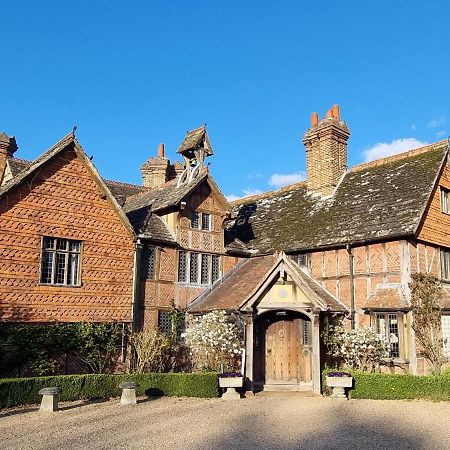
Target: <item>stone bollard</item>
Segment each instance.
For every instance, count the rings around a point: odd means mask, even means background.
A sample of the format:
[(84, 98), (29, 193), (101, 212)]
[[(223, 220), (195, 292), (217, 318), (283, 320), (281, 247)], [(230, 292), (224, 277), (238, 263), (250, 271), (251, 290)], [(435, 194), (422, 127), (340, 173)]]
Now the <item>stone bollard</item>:
[(39, 394), (43, 395), (39, 411), (42, 412), (51, 412), (58, 411), (59, 391), (57, 387), (49, 387), (40, 389)]
[(138, 386), (137, 382), (123, 382), (118, 385), (122, 389), (122, 393), (120, 403), (122, 405), (137, 405), (136, 394), (135, 390)]

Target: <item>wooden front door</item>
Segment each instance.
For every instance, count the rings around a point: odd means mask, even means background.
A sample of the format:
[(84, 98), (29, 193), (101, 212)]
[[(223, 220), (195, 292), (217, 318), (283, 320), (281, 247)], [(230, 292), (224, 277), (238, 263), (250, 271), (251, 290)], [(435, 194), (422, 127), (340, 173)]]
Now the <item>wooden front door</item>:
[(285, 318), (275, 321), (267, 326), (265, 340), (265, 384), (298, 384), (302, 382), (307, 383), (311, 382), (311, 360), (310, 333), (311, 328), (310, 323), (307, 319), (297, 318)]

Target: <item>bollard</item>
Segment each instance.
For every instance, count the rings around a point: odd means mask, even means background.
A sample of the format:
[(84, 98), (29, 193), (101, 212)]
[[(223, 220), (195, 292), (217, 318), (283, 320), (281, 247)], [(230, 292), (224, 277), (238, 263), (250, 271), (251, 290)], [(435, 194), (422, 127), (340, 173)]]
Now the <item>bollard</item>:
[(42, 395), (42, 399), (39, 411), (42, 412), (51, 412), (58, 411), (59, 391), (57, 387), (48, 387), (40, 390), (38, 393)]
[(135, 389), (138, 387), (138, 383), (130, 381), (132, 382), (123, 382), (118, 385), (122, 389), (122, 393), (120, 403), (122, 405), (133, 405), (137, 404)]

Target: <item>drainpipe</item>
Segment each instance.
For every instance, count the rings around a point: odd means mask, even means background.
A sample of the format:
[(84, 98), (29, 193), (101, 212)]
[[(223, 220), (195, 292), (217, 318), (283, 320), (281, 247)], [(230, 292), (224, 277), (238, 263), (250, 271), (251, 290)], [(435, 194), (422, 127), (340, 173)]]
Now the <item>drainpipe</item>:
[(141, 240), (138, 238), (135, 244), (134, 260), (133, 269), (133, 279), (132, 302), (132, 331), (136, 331), (139, 326), (139, 319), (138, 315), (139, 311), (138, 306), (139, 291), (140, 273), (140, 263), (142, 248), (143, 246)]
[(348, 253), (349, 259), (349, 270), (350, 292), (350, 306), (351, 324), (351, 328), (355, 330), (355, 304), (354, 281), (354, 257), (352, 252), (352, 248), (350, 244), (346, 244), (346, 248)]

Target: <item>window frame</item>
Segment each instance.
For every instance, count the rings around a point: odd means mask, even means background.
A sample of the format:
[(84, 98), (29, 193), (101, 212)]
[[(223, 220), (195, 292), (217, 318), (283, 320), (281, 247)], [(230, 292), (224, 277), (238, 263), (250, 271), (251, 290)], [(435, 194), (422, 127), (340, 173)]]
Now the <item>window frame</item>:
[[(310, 258), (310, 254), (307, 252), (301, 252), (299, 253), (291, 254), (290, 257), (299, 267), (302, 267), (308, 269), (309, 267)], [(304, 259), (304, 264), (301, 263), (301, 259)]]
[[(81, 287), (81, 264), (83, 248), (83, 242), (80, 240), (51, 236), (41, 236), (41, 249), (39, 271), (39, 284), (48, 286), (69, 287)], [(58, 256), (64, 255), (63, 282), (57, 282), (58, 272)], [(46, 254), (51, 255), (50, 274), (48, 274), (48, 269), (45, 265), (47, 260)], [(71, 283), (72, 274), (71, 273), (75, 266), (76, 268), (75, 282)], [(77, 256), (76, 261), (76, 265), (72, 266), (71, 262), (72, 256)], [(46, 243), (50, 240), (53, 240), (53, 244), (51, 247)], [(73, 249), (71, 245), (77, 245), (78, 249)], [(62, 247), (61, 243), (65, 243), (65, 248)], [(46, 270), (47, 273), (44, 277), (44, 270)], [(45, 281), (49, 278), (50, 281)]]
[(442, 280), (446, 281), (450, 281), (450, 250), (444, 248), (440, 248), (440, 276)]
[[(167, 335), (169, 335), (173, 333), (174, 323), (173, 325), (173, 320), (171, 316), (170, 311), (164, 310), (158, 310), (157, 317), (157, 327), (159, 331)], [(163, 325), (163, 322), (168, 322), (164, 325), (167, 325), (167, 327)], [(164, 317), (164, 320), (161, 319)]]
[[(157, 247), (153, 245), (148, 245), (144, 244), (141, 252), (140, 265), (140, 280), (156, 280), (157, 276)], [(150, 259), (147, 259), (147, 256), (150, 252), (151, 249), (151, 258), (153, 261), (152, 274), (149, 269), (148, 271), (150, 263)]]
[(204, 213), (201, 213), (201, 230), (204, 231), (211, 231), (211, 228), (212, 218), (211, 214), (202, 212)]
[[(182, 284), (200, 286), (206, 287), (210, 286), (220, 279), (221, 275), (220, 257), (221, 255), (184, 250), (178, 250), (178, 265), (177, 282)], [(196, 262), (196, 271), (194, 277), (191, 268), (191, 263), (194, 259)], [(204, 274), (205, 266), (207, 269), (207, 274), (205, 278)], [(180, 270), (181, 268), (182, 261), (184, 261), (183, 271)], [(184, 276), (180, 277), (183, 272)]]
[[(445, 313), (441, 315), (441, 330), (443, 342), (443, 356), (448, 359), (450, 359), (450, 313)], [(444, 317), (448, 323), (444, 325)], [(446, 331), (446, 334), (444, 334), (444, 331)]]
[(442, 212), (446, 214), (450, 214), (449, 205), (449, 190), (442, 186), (440, 186), (440, 200), (441, 212)]
[[(403, 347), (404, 343), (403, 330), (403, 314), (397, 311), (387, 310), (385, 311), (377, 311), (373, 313), (374, 328), (378, 334), (386, 338), (389, 336), (389, 358), (394, 359), (400, 359), (404, 357), (404, 351)], [(380, 322), (381, 317), (384, 321), (384, 329), (383, 333), (379, 332), (381, 327)], [(397, 338), (397, 342), (392, 342), (390, 337), (393, 333)], [(391, 331), (391, 325), (396, 325), (396, 333)], [(395, 324), (390, 324), (393, 319), (397, 320)]]
[(200, 212), (195, 210), (191, 211), (190, 218), (190, 229), (194, 230), (207, 231), (213, 231), (213, 214), (205, 212)]

